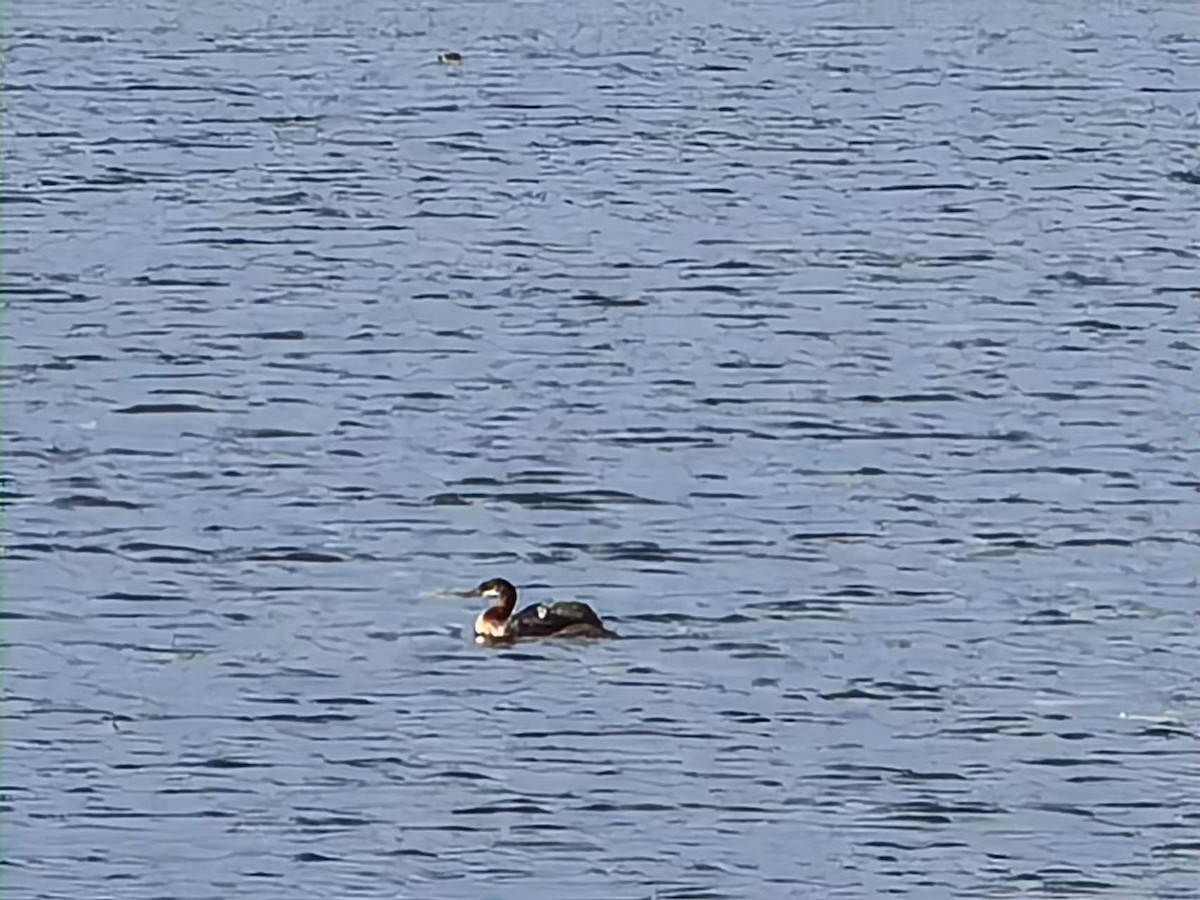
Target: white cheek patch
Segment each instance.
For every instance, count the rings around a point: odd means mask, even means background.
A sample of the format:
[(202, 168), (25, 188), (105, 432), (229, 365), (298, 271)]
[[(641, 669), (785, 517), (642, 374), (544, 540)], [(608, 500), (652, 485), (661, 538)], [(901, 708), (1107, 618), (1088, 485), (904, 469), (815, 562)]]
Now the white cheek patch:
[(537, 609), (537, 614), (540, 619), (545, 619), (549, 612), (549, 610), (547, 607), (543, 605), (539, 605)]

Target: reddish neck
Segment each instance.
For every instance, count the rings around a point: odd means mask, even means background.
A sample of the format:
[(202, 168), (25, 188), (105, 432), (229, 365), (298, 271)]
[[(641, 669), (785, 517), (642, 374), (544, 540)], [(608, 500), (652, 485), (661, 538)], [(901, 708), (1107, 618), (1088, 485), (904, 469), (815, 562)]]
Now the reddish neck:
[(501, 622), (506, 622), (514, 610), (516, 603), (516, 593), (515, 589), (505, 586), (500, 589), (500, 596), (494, 604), (489, 608), (488, 612), (489, 618), (494, 618)]

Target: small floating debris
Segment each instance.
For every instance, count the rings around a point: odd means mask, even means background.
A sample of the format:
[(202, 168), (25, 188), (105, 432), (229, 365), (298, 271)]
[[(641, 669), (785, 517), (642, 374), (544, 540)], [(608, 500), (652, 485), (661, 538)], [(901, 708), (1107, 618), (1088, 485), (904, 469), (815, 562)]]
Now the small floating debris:
[(449, 65), (456, 64), (460, 64), (463, 60), (461, 53), (452, 51), (443, 52), (438, 54), (438, 63)]

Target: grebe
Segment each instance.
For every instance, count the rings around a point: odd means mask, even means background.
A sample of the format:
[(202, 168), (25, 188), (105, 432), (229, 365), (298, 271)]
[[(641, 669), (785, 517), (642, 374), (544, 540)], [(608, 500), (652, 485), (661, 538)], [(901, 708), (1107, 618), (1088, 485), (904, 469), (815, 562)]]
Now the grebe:
[(550, 605), (530, 605), (513, 616), (517, 600), (517, 589), (509, 582), (501, 577), (483, 582), (476, 589), (466, 592), (466, 596), (497, 598), (495, 603), (476, 618), (474, 626), (477, 641), (481, 643), (504, 642), (528, 638), (547, 637), (616, 638), (617, 634), (605, 628), (600, 618), (589, 605), (578, 602), (561, 602)]

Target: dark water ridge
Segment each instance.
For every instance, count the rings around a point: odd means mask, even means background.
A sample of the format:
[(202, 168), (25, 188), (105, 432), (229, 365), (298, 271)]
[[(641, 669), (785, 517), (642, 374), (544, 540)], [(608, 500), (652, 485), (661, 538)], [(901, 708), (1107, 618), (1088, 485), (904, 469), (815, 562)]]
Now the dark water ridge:
[[(1195, 4), (761, 3), (608, 8), (478, 2), (454, 7), (319, 6), (21, 4), (5, 16), (5, 463), (3, 895), (7, 898), (374, 896), (426, 898), (1099, 897), (1194, 898), (1200, 890), (1197, 601), (1197, 108)], [(547, 640), (491, 652), (470, 641), (477, 604), (451, 594), (499, 574), (521, 585), (522, 601), (580, 598), (595, 606), (623, 639), (582, 645)]]

